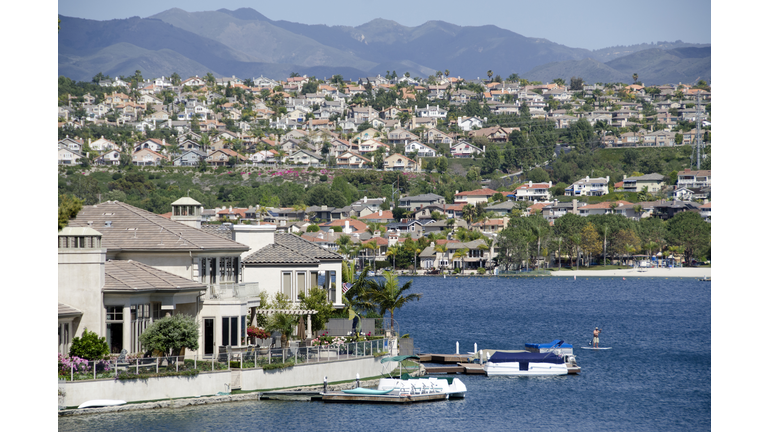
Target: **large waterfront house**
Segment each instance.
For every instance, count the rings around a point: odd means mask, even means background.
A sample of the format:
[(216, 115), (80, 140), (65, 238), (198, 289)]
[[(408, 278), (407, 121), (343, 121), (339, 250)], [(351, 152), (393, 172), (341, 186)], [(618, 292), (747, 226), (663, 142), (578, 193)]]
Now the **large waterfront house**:
[[(335, 307), (342, 307), (341, 293), (334, 284), (341, 273), (341, 256), (289, 234), (275, 234), (275, 225), (239, 225), (213, 230), (202, 230), (202, 206), (187, 196), (173, 203), (170, 219), (117, 201), (111, 201), (84, 207), (59, 235), (59, 349), (65, 352), (72, 338), (82, 334), (84, 327), (106, 337), (112, 352), (142, 352), (139, 337), (148, 324), (167, 314), (182, 313), (194, 316), (201, 323), (200, 348), (194, 355), (213, 356), (220, 345), (241, 345), (249, 319), (260, 306), (259, 291), (272, 296), (279, 292), (287, 293), (295, 303), (299, 293), (319, 284), (324, 288)], [(278, 259), (271, 259), (276, 249), (282, 251)]]

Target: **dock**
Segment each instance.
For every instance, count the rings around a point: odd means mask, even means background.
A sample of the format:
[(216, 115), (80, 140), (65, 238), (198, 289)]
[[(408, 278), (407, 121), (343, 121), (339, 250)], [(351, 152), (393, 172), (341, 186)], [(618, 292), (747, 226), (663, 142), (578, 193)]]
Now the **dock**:
[(340, 392), (325, 393), (322, 397), (323, 402), (336, 402), (359, 403), (387, 403), (408, 404), (412, 403), (434, 401), (443, 400), (447, 400), (449, 395), (446, 393), (433, 393), (405, 395), (367, 395), (351, 394)]
[(259, 395), (259, 400), (272, 400), (295, 401), (322, 401), (322, 391), (299, 391), (285, 390), (283, 391), (272, 391), (264, 392)]

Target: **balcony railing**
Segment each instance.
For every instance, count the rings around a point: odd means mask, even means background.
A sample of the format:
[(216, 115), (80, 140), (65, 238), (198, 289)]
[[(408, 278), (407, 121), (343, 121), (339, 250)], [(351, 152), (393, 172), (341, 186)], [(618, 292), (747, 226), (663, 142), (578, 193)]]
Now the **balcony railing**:
[(237, 283), (233, 282), (225, 282), (221, 283), (208, 285), (206, 292), (206, 299), (246, 299), (256, 297), (259, 295), (259, 289), (258, 282)]

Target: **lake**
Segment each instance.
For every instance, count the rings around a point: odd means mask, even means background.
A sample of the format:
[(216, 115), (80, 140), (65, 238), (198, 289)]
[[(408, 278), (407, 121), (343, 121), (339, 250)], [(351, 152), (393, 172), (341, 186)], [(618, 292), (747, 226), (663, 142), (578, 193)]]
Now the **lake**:
[[(413, 291), (424, 296), (394, 313), (401, 333), (409, 333), (414, 339), (414, 347), (423, 353), (454, 353), (457, 340), (462, 353), (472, 351), (476, 342), (479, 349), (524, 349), (524, 343), (546, 343), (559, 338), (572, 345), (582, 374), (556, 377), (494, 377), (459, 375), (468, 387), (467, 399), (399, 406), (328, 404), (318, 402), (254, 401), (185, 408), (59, 418), (58, 431), (112, 431), (220, 430), (235, 431), (276, 429), (282, 431), (327, 430), (376, 430), (413, 429), (494, 431), (512, 429), (544, 430), (561, 429), (585, 431), (710, 430), (711, 414), (711, 285), (692, 278), (602, 278), (519, 277), (413, 277)], [(600, 346), (613, 348), (605, 351), (580, 350), (589, 343), (594, 327), (601, 327)], [(400, 277), (402, 283), (412, 278)]]

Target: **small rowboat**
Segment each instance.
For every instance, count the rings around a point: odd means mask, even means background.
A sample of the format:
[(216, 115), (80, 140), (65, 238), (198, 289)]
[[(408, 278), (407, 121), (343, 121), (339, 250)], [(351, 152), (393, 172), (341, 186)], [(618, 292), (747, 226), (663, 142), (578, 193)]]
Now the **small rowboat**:
[(126, 404), (126, 401), (122, 400), (91, 400), (85, 402), (78, 406), (78, 408), (94, 408), (114, 406), (118, 406)]

